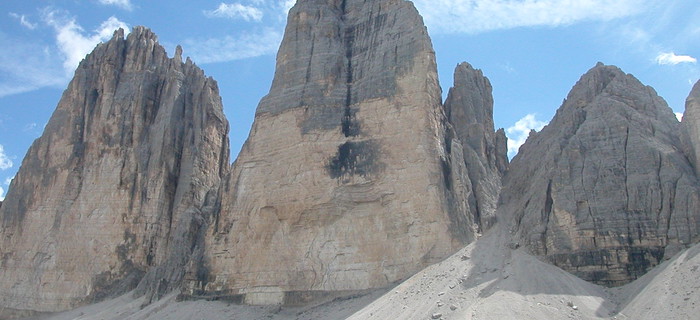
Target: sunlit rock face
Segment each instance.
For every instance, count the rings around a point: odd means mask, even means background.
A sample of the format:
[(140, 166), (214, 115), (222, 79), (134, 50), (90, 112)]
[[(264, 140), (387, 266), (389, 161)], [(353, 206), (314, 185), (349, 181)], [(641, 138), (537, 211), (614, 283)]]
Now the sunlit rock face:
[(470, 192), (462, 152), (453, 152), (452, 145), (461, 150), (459, 140), (445, 139), (450, 128), (442, 106), (434, 53), (422, 19), (410, 2), (395, 0), (369, 1), (314, 1), (299, 1), (289, 14), (288, 25), (277, 58), (277, 67), (271, 91), (259, 104), (252, 130), (225, 185), (221, 211), (206, 241), (206, 255), (201, 270), (192, 272), (185, 292), (195, 296), (228, 296), (250, 304), (300, 303), (314, 298), (385, 286), (405, 278), (431, 263), (438, 261), (474, 239), (477, 229), (465, 206), (454, 202)]
[(153, 267), (169, 263), (173, 272), (160, 278), (178, 283), (184, 272), (176, 269), (189, 262), (191, 247), (179, 248), (182, 241), (192, 243), (192, 232), (204, 225), (216, 208), (221, 177), (229, 169), (228, 124), (223, 114), (217, 84), (190, 61), (182, 62), (179, 49), (174, 58), (168, 58), (152, 31), (137, 26), (125, 39), (122, 29), (108, 42), (100, 45), (81, 63), (40, 138), (30, 148), (0, 210), (0, 310), (22, 315), (22, 310), (45, 311), (63, 310), (132, 290)]

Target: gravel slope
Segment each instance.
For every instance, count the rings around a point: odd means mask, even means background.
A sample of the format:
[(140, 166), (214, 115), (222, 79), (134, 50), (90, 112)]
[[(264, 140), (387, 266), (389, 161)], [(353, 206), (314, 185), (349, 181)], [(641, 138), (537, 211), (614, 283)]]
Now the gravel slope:
[(166, 319), (178, 320), (195, 319), (455, 319), (696, 319), (700, 313), (700, 244), (684, 251), (643, 277), (625, 287), (609, 289), (586, 282), (558, 268), (543, 262), (528, 254), (521, 248), (516, 249), (504, 239), (510, 239), (504, 230), (495, 230), (444, 261), (429, 267), (390, 290), (376, 291), (360, 296), (302, 308), (256, 307), (235, 305), (224, 302), (190, 301), (176, 302), (174, 294), (141, 310), (142, 299), (134, 299), (127, 295), (97, 304), (62, 313), (32, 318), (61, 320), (76, 319), (114, 320), (119, 319), (145, 320)]

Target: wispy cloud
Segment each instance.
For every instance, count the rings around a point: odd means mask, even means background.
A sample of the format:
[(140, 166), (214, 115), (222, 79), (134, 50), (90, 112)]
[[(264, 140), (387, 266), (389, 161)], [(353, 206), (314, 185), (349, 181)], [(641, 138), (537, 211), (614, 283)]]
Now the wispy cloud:
[(35, 23), (30, 22), (26, 15), (22, 14), (22, 15), (15, 13), (10, 12), (9, 15), (14, 18), (19, 20), (20, 24), (25, 27), (31, 30), (33, 30), (37, 28), (37, 24)]
[(422, 13), (431, 32), (444, 33), (466, 33), (473, 34), (490, 31), (522, 27), (567, 25), (584, 21), (606, 21), (636, 14), (643, 8), (644, 0), (530, 0), (526, 1), (516, 0), (414, 0), (415, 4)]
[(239, 18), (248, 21), (261, 21), (263, 17), (263, 11), (257, 7), (244, 5), (240, 3), (233, 3), (229, 4), (225, 3), (221, 3), (215, 10), (205, 10), (204, 13), (206, 16), (214, 18), (230, 18), (237, 19)]
[(187, 49), (188, 53), (193, 59), (199, 63), (210, 63), (223, 62), (255, 57), (275, 53), (282, 39), (282, 35), (279, 31), (272, 29), (265, 29), (259, 32), (247, 33), (235, 36), (226, 36), (221, 38), (199, 39), (189, 39), (184, 41), (183, 47)]
[(683, 113), (677, 112), (675, 112), (675, 115), (677, 119), (679, 122), (682, 121), (683, 115)]
[(295, 5), (297, 1), (295, 0), (286, 0), (282, 2), (282, 7), (284, 14), (288, 13), (289, 10)]
[(63, 87), (69, 79), (61, 65), (61, 61), (56, 56), (53, 49), (41, 44), (14, 38), (4, 35), (0, 31), (0, 43), (12, 43), (12, 46), (0, 46), (0, 56), (4, 57), (0, 61), (0, 97), (31, 91), (43, 87)]
[(11, 159), (5, 154), (3, 145), (0, 145), (0, 170), (5, 170), (9, 169), (13, 167), (13, 163)]
[(656, 58), (656, 62), (660, 65), (676, 65), (682, 63), (696, 63), (697, 59), (691, 56), (687, 55), (677, 55), (671, 51), (667, 53), (663, 53), (659, 54)]
[(133, 6), (130, 0), (99, 0), (100, 3), (104, 5), (113, 5), (123, 9), (129, 11), (133, 10)]
[[(0, 201), (4, 201), (6, 195), (5, 192), (5, 188), (2, 186), (0, 186)], [(9, 186), (14, 176), (13, 177), (9, 177), (5, 179), (4, 184), (4, 186), (10, 187)]]
[(53, 10), (46, 10), (44, 16), (44, 21), (56, 31), (56, 43), (64, 58), (63, 66), (67, 73), (72, 73), (81, 61), (96, 45), (102, 41), (108, 40), (113, 34), (114, 30), (121, 28), (128, 30), (127, 24), (114, 17), (112, 17), (101, 23), (100, 27), (95, 30), (90, 34), (86, 34), (83, 28), (76, 22), (75, 18), (70, 17), (64, 12)]
[(0, 46), (0, 73), (0, 97), (27, 92), (44, 87), (53, 87), (60, 88), (65, 86), (72, 76), (73, 72), (79, 63), (99, 42), (109, 39), (113, 34), (114, 30), (121, 27), (128, 31), (127, 25), (116, 18), (112, 17), (101, 23), (99, 27), (91, 32), (86, 32), (68, 12), (54, 9), (47, 8), (42, 11), (41, 23), (52, 28), (55, 33), (55, 43), (51, 44), (26, 40), (5, 34), (0, 30), (0, 43), (11, 43), (11, 46)]
[(512, 126), (506, 129), (506, 134), (508, 138), (508, 156), (513, 157), (518, 151), (520, 147), (524, 144), (532, 130), (539, 131), (548, 123), (537, 120), (535, 114), (529, 114), (519, 120)]

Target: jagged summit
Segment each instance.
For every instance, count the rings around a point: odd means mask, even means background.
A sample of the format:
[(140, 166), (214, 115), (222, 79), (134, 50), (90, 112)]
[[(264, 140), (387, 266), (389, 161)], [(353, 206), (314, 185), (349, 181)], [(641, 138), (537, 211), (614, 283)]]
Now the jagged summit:
[[(80, 65), (43, 134), (30, 148), (0, 210), (0, 318), (22, 316), (33, 312), (62, 310), (98, 301), (132, 290), (140, 308), (172, 292), (165, 300), (186, 299), (222, 300), (253, 305), (303, 305), (389, 287), (407, 278), (409, 283), (399, 288), (407, 315), (443, 307), (433, 297), (456, 298), (452, 314), (474, 315), (467, 300), (494, 297), (503, 306), (498, 290), (514, 291), (519, 302), (549, 292), (549, 283), (559, 296), (605, 292), (600, 288), (557, 270), (557, 279), (548, 282), (549, 271), (520, 247), (584, 279), (609, 286), (630, 282), (666, 258), (700, 239), (700, 184), (693, 166), (697, 169), (699, 84), (690, 95), (682, 125), (654, 90), (618, 68), (600, 63), (582, 76), (548, 126), (529, 137), (512, 163), (507, 163), (505, 130), (494, 128), (491, 84), (481, 71), (464, 62), (455, 68), (454, 83), (443, 105), (433, 49), (421, 18), (410, 1), (399, 0), (300, 0), (290, 11), (272, 88), (259, 104), (250, 134), (233, 166), (229, 161), (228, 129), (216, 83), (178, 49), (170, 59), (152, 31), (144, 27), (116, 31), (112, 40), (98, 46)], [(422, 269), (473, 243), (432, 271), (427, 283), (410, 277)], [(396, 308), (368, 308), (369, 316), (397, 316)], [(434, 292), (437, 284), (455, 291), (445, 295)], [(585, 312), (615, 311), (604, 305), (599, 311), (587, 306)], [(143, 312), (155, 316), (162, 304)]]
[(636, 279), (662, 260), (676, 253), (679, 247), (698, 241), (700, 213), (696, 210), (700, 193), (699, 184), (685, 155), (681, 152), (677, 121), (672, 111), (653, 89), (642, 84), (632, 76), (615, 67), (598, 64), (579, 80), (548, 126), (530, 137), (513, 160), (505, 178), (499, 215), (513, 217), (517, 234), (514, 241), (528, 246), (534, 254), (543, 256), (556, 265), (587, 280), (608, 285), (619, 285)]
[(467, 169), (469, 194), (465, 195), (469, 206), (469, 211), (477, 230), (481, 231), (490, 228), (496, 221), (496, 210), (501, 187), (501, 176), (508, 168), (507, 147), (507, 141), (504, 130), (494, 131), (492, 87), (489, 80), (483, 74), (481, 70), (474, 69), (471, 65), (465, 62), (460, 64), (455, 68), (454, 77), (454, 85), (449, 91), (448, 96), (444, 104), (446, 115), (454, 130), (454, 135), (462, 146), (463, 158)]
[(465, 184), (450, 182), (467, 180), (452, 173), (466, 174), (464, 160), (449, 161), (445, 137), (447, 130), (438, 82), (434, 52), (421, 18), (410, 2), (400, 0), (348, 1), (300, 1), (290, 10), (287, 27), (278, 55), (275, 77), (270, 92), (259, 104), (252, 130), (225, 185), (221, 213), (208, 239), (204, 267), (207, 273), (190, 278), (185, 292), (193, 296), (234, 298), (253, 304), (295, 304), (388, 285), (409, 276), (421, 268), (445, 257), (476, 237), (466, 210), (457, 210), (451, 200), (458, 192), (467, 193)]
[(4, 314), (16, 310), (55, 311), (98, 300), (133, 289), (146, 274), (159, 270), (158, 282), (152, 285), (144, 283), (144, 290), (169, 290), (179, 282), (197, 244), (198, 230), (203, 230), (216, 208), (221, 177), (228, 171), (228, 123), (224, 116), (216, 83), (191, 63), (184, 63), (177, 57), (169, 59), (151, 30), (137, 26), (125, 39), (123, 30), (117, 31), (111, 40), (98, 46), (80, 65), (40, 138), (30, 148), (0, 210), (2, 219), (0, 243), (0, 303)]

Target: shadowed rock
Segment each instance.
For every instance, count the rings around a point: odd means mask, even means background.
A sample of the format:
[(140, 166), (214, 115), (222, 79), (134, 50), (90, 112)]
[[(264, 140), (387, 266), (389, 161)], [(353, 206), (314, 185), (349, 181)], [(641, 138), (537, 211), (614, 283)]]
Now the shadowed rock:
[(468, 196), (469, 210), (480, 230), (485, 230), (491, 227), (496, 221), (496, 210), (501, 187), (501, 176), (507, 170), (508, 164), (506, 139), (504, 129), (494, 131), (492, 87), (488, 78), (484, 77), (481, 70), (477, 70), (467, 63), (463, 63), (457, 66), (454, 76), (454, 87), (450, 89), (445, 105), (447, 116), (454, 129), (456, 137), (461, 141), (463, 155), (469, 178), (471, 192)]
[[(123, 30), (116, 31), (112, 40), (98, 46), (80, 65), (40, 138), (30, 148), (0, 210), (0, 306), (8, 310), (57, 311), (116, 295), (135, 288), (145, 274), (161, 266), (160, 283), (169, 290), (168, 283), (178, 283), (193, 251), (198, 251), (202, 244), (194, 240), (216, 211), (221, 176), (228, 170), (228, 123), (223, 114), (217, 84), (189, 60), (183, 63), (179, 47), (174, 58), (168, 58), (152, 32), (144, 27), (136, 27), (125, 40)], [(158, 291), (158, 284), (144, 284), (143, 292)]]
[(688, 156), (695, 169), (696, 175), (700, 175), (700, 81), (698, 81), (692, 89), (686, 101), (686, 106), (682, 121), (682, 137), (684, 150)]
[(676, 254), (678, 247), (698, 241), (700, 214), (698, 210), (700, 189), (692, 168), (682, 153), (678, 136), (679, 125), (672, 111), (652, 88), (642, 85), (637, 79), (615, 67), (598, 64), (579, 80), (548, 126), (538, 133), (532, 134), (514, 159), (504, 181), (500, 213), (512, 220), (516, 240), (528, 246), (533, 253), (543, 256), (552, 263), (587, 280), (606, 285), (620, 285), (635, 279), (659, 263), (664, 257)]

